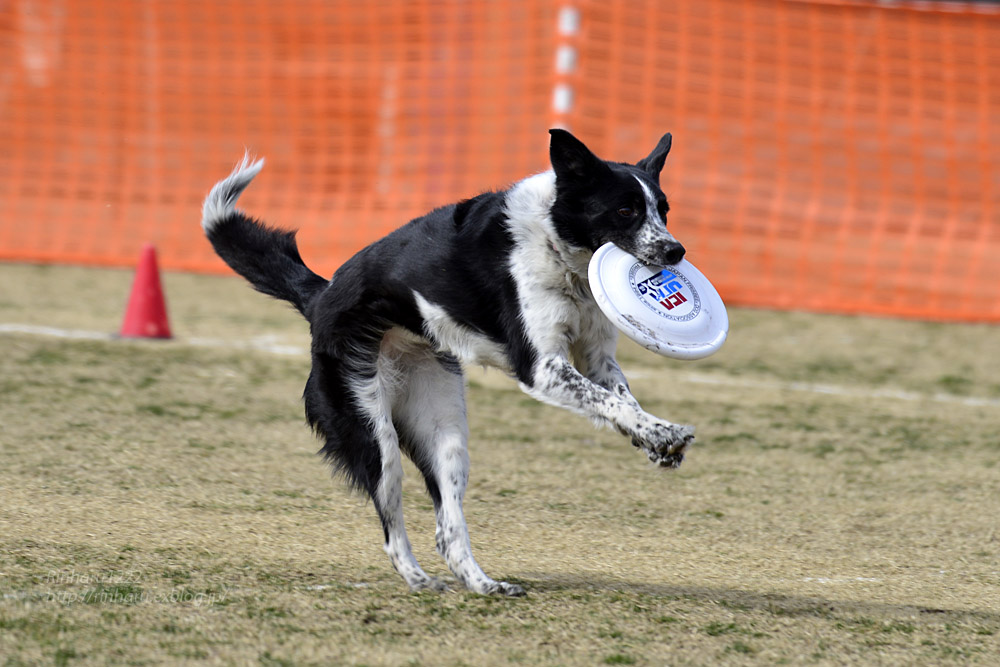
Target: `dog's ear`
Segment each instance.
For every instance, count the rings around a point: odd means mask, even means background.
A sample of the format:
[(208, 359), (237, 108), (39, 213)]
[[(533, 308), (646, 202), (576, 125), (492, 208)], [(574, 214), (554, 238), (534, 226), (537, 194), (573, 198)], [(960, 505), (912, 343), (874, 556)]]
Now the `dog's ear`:
[(638, 167), (658, 181), (659, 176), (671, 147), (672, 141), (672, 134), (666, 133), (660, 140), (649, 156), (639, 161), (636, 165)]
[(579, 182), (590, 182), (610, 172), (608, 166), (588, 149), (585, 145), (568, 131), (560, 129), (550, 129), (550, 160), (558, 180), (567, 179)]

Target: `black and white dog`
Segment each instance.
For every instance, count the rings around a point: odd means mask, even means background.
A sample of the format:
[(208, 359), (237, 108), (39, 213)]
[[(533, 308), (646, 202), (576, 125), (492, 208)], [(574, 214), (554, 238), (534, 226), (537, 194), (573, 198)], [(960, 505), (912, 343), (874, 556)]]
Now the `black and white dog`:
[(342, 265), (329, 282), (309, 269), (300, 258), (293, 232), (274, 229), (235, 210), (236, 200), (264, 165), (245, 158), (228, 177), (214, 186), (204, 203), (202, 227), (218, 254), (259, 291), (292, 303), (312, 325), (312, 367), (304, 392), (306, 418), (324, 442), (322, 452), (354, 485), (370, 494), (384, 529), (385, 549), (393, 565), (412, 589), (445, 589), (444, 583), (427, 575), (415, 560), (404, 526), (401, 496), (401, 452), (410, 457), (423, 475), (436, 512), (436, 548), (462, 585), (481, 594), (523, 595), (523, 587), (489, 578), (474, 560), (462, 507), (469, 471), (463, 364), (484, 364), (505, 370), (534, 398), (581, 414), (624, 433), (654, 461), (665, 467), (679, 466), (694, 429), (659, 419), (640, 409), (615, 358), (617, 331), (595, 304), (588, 282), (588, 264), (595, 250), (609, 241), (649, 264), (670, 265), (682, 260), (684, 249), (666, 229), (667, 201), (657, 182), (672, 142), (667, 133), (649, 155), (634, 165), (602, 161), (568, 131), (551, 130), (550, 157), (553, 170), (524, 179), (505, 191), (487, 193), (429, 212), (367, 247)]

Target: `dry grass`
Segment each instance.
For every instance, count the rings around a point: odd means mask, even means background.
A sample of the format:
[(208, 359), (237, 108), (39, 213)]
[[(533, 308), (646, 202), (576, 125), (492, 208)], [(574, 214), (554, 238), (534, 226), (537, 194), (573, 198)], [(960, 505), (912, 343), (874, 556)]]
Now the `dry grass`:
[[(381, 534), (371, 506), (329, 477), (301, 416), (300, 393), (307, 370), (306, 357), (190, 344), (195, 337), (307, 346), (305, 327), (293, 311), (253, 293), (238, 280), (170, 274), (166, 279), (176, 342), (79, 341), (0, 333), (0, 655), (8, 664), (201, 662), (283, 664), (995, 664), (1000, 651), (999, 493), (1000, 344), (996, 328), (734, 310), (732, 339), (718, 356), (683, 364), (622, 345), (622, 358), (639, 399), (654, 413), (698, 425), (699, 441), (680, 471), (653, 468), (623, 438), (526, 398), (508, 379), (476, 370), (469, 374), (472, 476), (466, 507), (476, 553), (487, 572), (526, 585), (527, 599), (407, 592), (380, 549)], [(0, 265), (0, 324), (11, 322), (114, 331), (132, 278), (127, 272)], [(406, 468), (407, 523), (418, 557), (431, 574), (446, 574), (434, 552), (432, 508), (412, 467)]]

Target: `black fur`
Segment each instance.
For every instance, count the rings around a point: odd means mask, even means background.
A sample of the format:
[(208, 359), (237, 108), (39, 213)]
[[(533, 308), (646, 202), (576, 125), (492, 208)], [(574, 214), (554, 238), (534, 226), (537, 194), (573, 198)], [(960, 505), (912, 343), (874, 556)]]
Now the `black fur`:
[(228, 216), (218, 221), (208, 237), (217, 253), (233, 269), (248, 280), (257, 290), (274, 297), (290, 301), (304, 316), (310, 299), (327, 285), (327, 281), (307, 268), (300, 257), (295, 240), (296, 232), (275, 229), (235, 211)]

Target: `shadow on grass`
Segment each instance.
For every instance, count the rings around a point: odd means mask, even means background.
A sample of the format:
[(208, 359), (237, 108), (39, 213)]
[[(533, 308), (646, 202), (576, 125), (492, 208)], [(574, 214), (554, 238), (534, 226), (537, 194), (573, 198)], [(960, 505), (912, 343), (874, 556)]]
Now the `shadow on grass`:
[(892, 604), (874, 601), (853, 601), (829, 599), (818, 597), (694, 586), (650, 584), (602, 578), (590, 578), (540, 573), (524, 573), (523, 578), (516, 579), (528, 590), (528, 595), (555, 592), (583, 593), (590, 592), (633, 594), (675, 600), (684, 600), (727, 607), (737, 610), (763, 612), (776, 616), (828, 618), (832, 619), (847, 616), (898, 617), (936, 619), (947, 622), (959, 620), (974, 621), (1000, 627), (1000, 612), (966, 609), (952, 609), (920, 605)]

